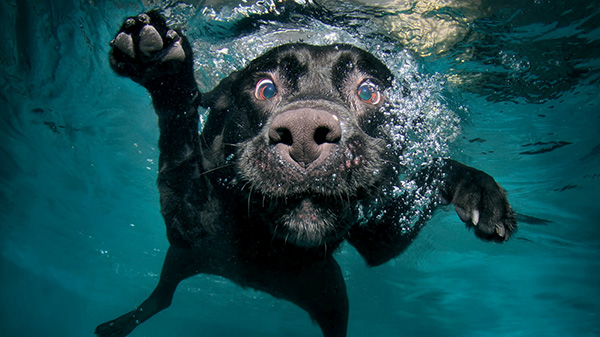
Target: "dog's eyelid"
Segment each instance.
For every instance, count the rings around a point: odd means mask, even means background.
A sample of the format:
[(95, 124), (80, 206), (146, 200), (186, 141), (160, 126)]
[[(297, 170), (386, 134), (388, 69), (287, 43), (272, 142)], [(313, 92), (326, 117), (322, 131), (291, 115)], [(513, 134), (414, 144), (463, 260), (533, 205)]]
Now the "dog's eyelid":
[(278, 91), (277, 86), (273, 80), (269, 77), (264, 77), (257, 82), (255, 86), (255, 98), (262, 101), (268, 100), (276, 96)]
[(283, 76), (279, 71), (261, 71), (253, 74), (252, 77), (253, 85), (255, 85), (261, 80), (266, 78), (271, 80), (275, 84), (277, 88), (289, 87), (291, 86), (287, 78)]
[(379, 90), (383, 91), (384, 87), (383, 82), (379, 80), (379, 79), (375, 77), (370, 75), (366, 75), (363, 79), (359, 84), (360, 85), (364, 83), (371, 83), (371, 84), (376, 86)]
[(361, 81), (357, 88), (357, 95), (360, 100), (365, 103), (372, 105), (378, 105), (384, 100), (384, 96), (380, 87), (373, 78), (366, 78)]
[(275, 75), (273, 72), (265, 71), (258, 71), (260, 72), (255, 72), (251, 77), (252, 81), (256, 84), (257, 83), (261, 80), (267, 78), (275, 82)]

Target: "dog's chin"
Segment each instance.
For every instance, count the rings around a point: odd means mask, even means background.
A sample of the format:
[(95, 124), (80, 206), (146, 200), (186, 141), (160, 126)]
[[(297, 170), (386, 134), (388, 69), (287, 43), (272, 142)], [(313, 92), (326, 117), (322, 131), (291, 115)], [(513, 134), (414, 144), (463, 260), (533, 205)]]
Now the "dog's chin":
[(283, 207), (273, 230), (273, 235), (278, 238), (284, 240), (288, 243), (303, 247), (316, 247), (324, 245), (330, 242), (339, 240), (340, 236), (344, 234), (345, 229), (339, 227), (339, 215), (330, 207), (310, 197), (306, 197), (299, 200), (292, 205), (288, 204)]

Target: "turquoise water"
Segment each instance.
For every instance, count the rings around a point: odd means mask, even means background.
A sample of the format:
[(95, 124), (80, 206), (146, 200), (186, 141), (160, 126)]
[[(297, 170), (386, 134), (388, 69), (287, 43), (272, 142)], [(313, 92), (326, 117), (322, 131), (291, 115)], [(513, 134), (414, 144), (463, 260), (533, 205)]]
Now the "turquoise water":
[[(196, 6), (169, 1), (162, 2), (172, 22), (183, 25), (197, 53), (196, 77), (204, 90), (269, 47), (283, 42), (302, 40), (315, 43), (350, 42), (374, 52), (419, 92), (410, 109), (430, 108), (447, 117), (448, 124), (432, 131), (438, 150), (492, 174), (506, 190), (519, 219), (519, 231), (505, 245), (483, 243), (466, 230), (451, 208), (440, 209), (413, 245), (400, 258), (370, 270), (350, 246), (344, 246), (336, 255), (344, 271), (350, 299), (349, 336), (600, 336), (600, 137), (600, 4), (596, 1), (388, 1), (322, 2), (320, 6), (302, 5), (298, 8), (251, 0), (240, 4), (196, 1)], [(0, 48), (0, 335), (5, 336), (92, 336), (95, 326), (135, 307), (154, 289), (167, 247), (155, 183), (158, 133), (149, 97), (142, 87), (113, 75), (107, 62), (108, 44), (125, 17), (153, 7), (159, 2), (2, 0), (0, 6), (2, 44)], [(131, 336), (320, 336), (320, 332), (303, 311), (288, 303), (213, 276), (200, 275), (181, 283), (171, 307), (134, 330)]]

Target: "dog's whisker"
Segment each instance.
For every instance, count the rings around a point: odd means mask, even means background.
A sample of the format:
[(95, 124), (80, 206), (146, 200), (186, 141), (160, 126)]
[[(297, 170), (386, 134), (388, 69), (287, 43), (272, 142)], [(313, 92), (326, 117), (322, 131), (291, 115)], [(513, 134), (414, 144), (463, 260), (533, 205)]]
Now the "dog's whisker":
[(232, 163), (231, 164), (227, 164), (220, 166), (204, 171), (200, 173), (199, 172), (199, 176), (202, 176), (209, 173), (226, 168), (236, 165)]
[[(137, 326), (171, 304), (175, 287), (186, 278), (198, 273), (209, 273), (229, 278), (243, 287), (261, 289), (279, 298), (286, 298), (308, 311), (310, 317), (319, 322), (324, 336), (345, 336), (348, 314), (343, 275), (332, 254), (352, 232), (351, 242), (370, 265), (385, 263), (403, 251), (431, 214), (429, 209), (422, 211), (424, 199), (404, 201), (424, 197), (420, 185), (405, 198), (394, 195), (400, 179), (411, 175), (402, 163), (400, 136), (411, 136), (403, 126), (403, 118), (381, 113), (396, 100), (389, 94), (395, 81), (389, 68), (374, 55), (357, 47), (342, 44), (319, 46), (297, 43), (281, 45), (248, 62), (248, 66), (231, 74), (209, 92), (201, 93), (194, 78), (193, 46), (180, 33), (169, 29), (167, 21), (156, 10), (126, 19), (111, 45), (110, 60), (112, 69), (120, 75), (130, 77), (149, 90), (159, 120), (161, 168), (158, 181), (162, 211), (170, 244), (157, 287), (137, 309), (99, 326), (95, 335), (102, 337), (127, 335)], [(455, 205), (460, 217), (467, 221), (478, 219), (477, 230), (494, 234), (489, 240), (506, 240), (516, 226), (503, 190), (482, 172), (448, 159), (445, 169), (450, 170), (447, 195), (459, 195), (465, 204)], [(497, 214), (506, 220), (503, 226), (485, 223), (486, 214)], [(198, 106), (209, 111), (200, 134), (198, 127)], [(416, 216), (416, 226), (407, 234), (396, 226), (409, 225)], [(200, 173), (198, 167), (209, 167)], [(484, 203), (472, 202), (484, 198)]]

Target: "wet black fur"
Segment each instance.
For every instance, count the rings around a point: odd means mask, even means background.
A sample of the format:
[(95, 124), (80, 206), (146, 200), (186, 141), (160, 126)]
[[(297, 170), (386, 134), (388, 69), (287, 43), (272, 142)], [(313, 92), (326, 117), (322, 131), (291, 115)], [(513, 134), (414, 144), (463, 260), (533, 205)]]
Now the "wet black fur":
[[(220, 275), (246, 287), (252, 287), (293, 302), (307, 311), (320, 326), (325, 336), (345, 336), (349, 307), (342, 273), (332, 254), (343, 241), (349, 241), (371, 266), (382, 264), (402, 252), (416, 236), (422, 224), (407, 230), (401, 220), (409, 206), (406, 200), (388, 194), (402, 169), (397, 162), (398, 154), (386, 147), (390, 142), (378, 126), (384, 121), (383, 104), (371, 105), (360, 101), (356, 94), (357, 84), (367, 78), (383, 91), (392, 85), (392, 75), (385, 65), (369, 53), (349, 45), (317, 46), (302, 44), (283, 45), (266, 52), (243, 69), (230, 75), (209, 93), (199, 93), (193, 76), (191, 47), (183, 36), (184, 62), (166, 63), (153, 59), (132, 59), (115, 47), (111, 53), (111, 65), (118, 74), (130, 77), (149, 89), (159, 119), (160, 149), (158, 184), (161, 206), (170, 245), (157, 288), (138, 308), (97, 328), (97, 336), (125, 336), (139, 324), (170, 305), (176, 287), (181, 280), (200, 273)], [(478, 236), (488, 240), (503, 241), (515, 228), (514, 217), (503, 191), (487, 174), (448, 159), (418, 173), (416, 180), (423, 184), (433, 184), (436, 179), (444, 179), (440, 188), (440, 200), (454, 203), (468, 214), (473, 208), (481, 211), (481, 221), (475, 228)], [(268, 132), (273, 119), (283, 112), (301, 108), (324, 110), (338, 117), (342, 124), (342, 137), (328, 157), (315, 169), (307, 171), (282, 159), (269, 139)], [(265, 77), (273, 78), (277, 85), (277, 94), (273, 99), (261, 101), (254, 97), (256, 82)], [(152, 24), (163, 37), (168, 29), (158, 14), (148, 12)], [(201, 134), (198, 129), (198, 106), (209, 108), (209, 115)], [(143, 25), (137, 20), (135, 26), (124, 26), (121, 30), (135, 35)], [(503, 226), (507, 235), (499, 235), (495, 226)]]

